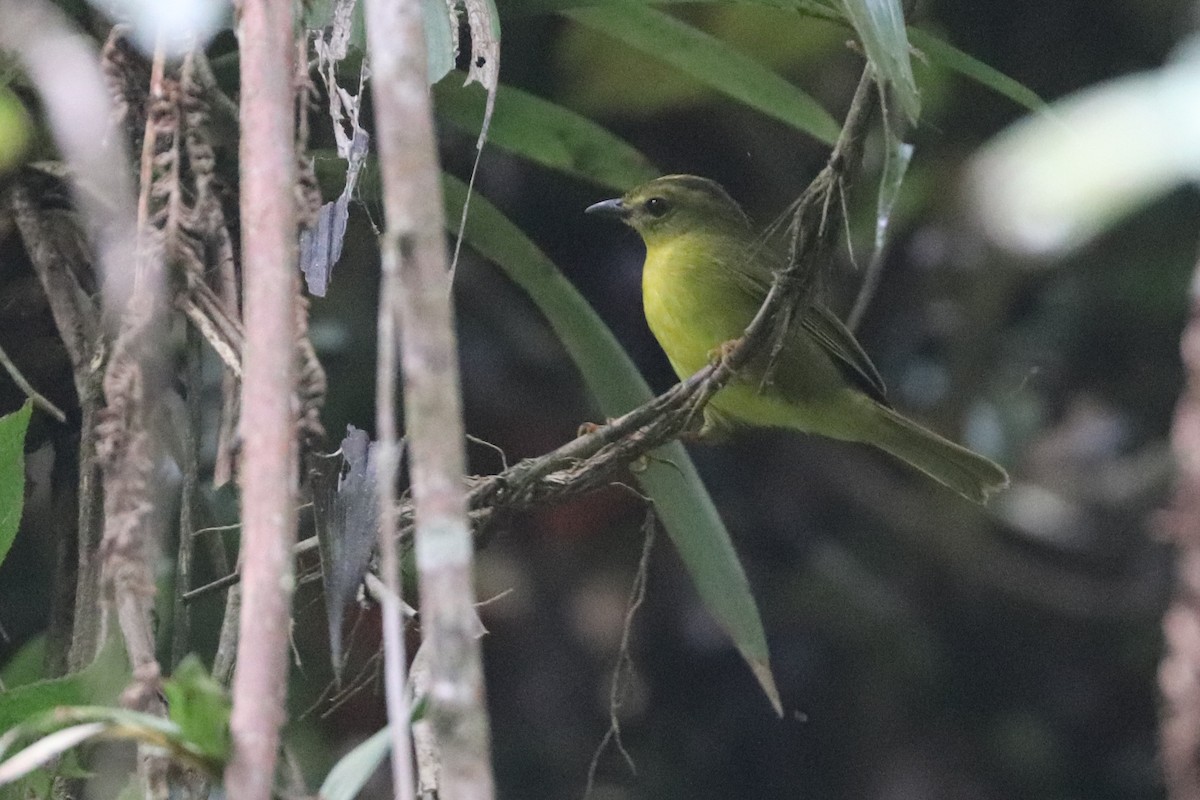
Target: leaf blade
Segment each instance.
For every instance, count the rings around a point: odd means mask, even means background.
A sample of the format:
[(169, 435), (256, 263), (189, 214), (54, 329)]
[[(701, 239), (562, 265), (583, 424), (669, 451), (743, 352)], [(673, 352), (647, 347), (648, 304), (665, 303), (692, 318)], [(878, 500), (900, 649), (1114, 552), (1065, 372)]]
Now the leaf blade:
[(908, 39), (900, 0), (843, 0), (845, 10), (862, 43), (868, 58), (874, 67), (881, 82), (892, 88), (909, 123), (915, 125), (920, 118), (921, 102), (913, 73)]
[(1048, 104), (1028, 87), (925, 30), (910, 26), (908, 32), (910, 42), (929, 58), (930, 63), (958, 73), (1011, 100), (1033, 112), (1043, 112), (1049, 109)]
[(32, 411), (32, 403), (28, 401), (19, 410), (0, 417), (0, 565), (4, 561), (12, 545), (18, 530), (23, 510), (25, 478), (24, 469), (24, 448), (25, 436)]
[[(489, 139), (492, 145), (554, 170), (622, 191), (662, 174), (644, 155), (627, 143), (590, 120), (563, 107), (513, 87), (501, 85), (497, 95), (495, 112), (491, 122)], [(484, 118), (484, 101), (477, 89), (460, 83), (463, 73), (456, 72), (434, 86), (435, 107), (439, 117), (473, 134), (481, 128)]]
[(698, 81), (736, 100), (787, 123), (827, 144), (835, 142), (840, 129), (833, 117), (812, 97), (760, 63), (717, 38), (659, 10), (624, 0), (613, 0), (603, 6), (570, 9), (562, 12), (571, 19), (614, 38), (629, 46), (667, 63)]

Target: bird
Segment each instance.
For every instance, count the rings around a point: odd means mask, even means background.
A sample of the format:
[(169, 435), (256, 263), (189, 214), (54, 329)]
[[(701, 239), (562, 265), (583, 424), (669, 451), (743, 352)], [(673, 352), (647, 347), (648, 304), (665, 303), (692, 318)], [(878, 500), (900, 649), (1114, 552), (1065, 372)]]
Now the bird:
[[(700, 436), (744, 426), (783, 428), (876, 446), (971, 501), (981, 504), (1008, 484), (1008, 474), (998, 464), (908, 419), (891, 406), (881, 376), (849, 329), (823, 304), (811, 299), (786, 332), (773, 364), (767, 354), (757, 355), (708, 401)], [(638, 232), (646, 247), (642, 279), (642, 297), (646, 322), (681, 380), (711, 363), (716, 353), (742, 336), (764, 301), (783, 259), (757, 231), (736, 201), (716, 181), (692, 175), (667, 175), (637, 186), (620, 197), (593, 204), (585, 212), (619, 220)]]

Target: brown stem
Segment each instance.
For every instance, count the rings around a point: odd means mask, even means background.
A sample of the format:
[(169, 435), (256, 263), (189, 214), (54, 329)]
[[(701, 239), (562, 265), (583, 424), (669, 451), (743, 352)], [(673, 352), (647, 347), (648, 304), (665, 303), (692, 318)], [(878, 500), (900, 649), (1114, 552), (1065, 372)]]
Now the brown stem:
[[(444, 244), (440, 179), (427, 78), (421, 3), (416, 0), (368, 0), (366, 5), (370, 52), (374, 71), (373, 91), (387, 227), (382, 242), (384, 284), (381, 290), (381, 323), (398, 315), (405, 414), (415, 508), (415, 545), (420, 584), (423, 649), (428, 649), (431, 684), (429, 713), (440, 750), (440, 796), (449, 800), (493, 797), (494, 791), (480, 649), (476, 635), (478, 620), (474, 609), (473, 548), (464, 487), (464, 437), (448, 266)], [(393, 550), (392, 504), (387, 502), (396, 445), (393, 439), (382, 442), (388, 469), (380, 469), (380, 484), (385, 496), (383, 540), (385, 580), (395, 592), (397, 573)], [(392, 697), (403, 689), (388, 685), (389, 713), (394, 730), (406, 725), (401, 704)], [(392, 417), (392, 398), (380, 396), (382, 419)], [(407, 758), (407, 744), (393, 741), (393, 756)], [(403, 786), (398, 778), (395, 793), (410, 792), (411, 778)], [(398, 612), (393, 608), (391, 627), (398, 625)]]
[[(1167, 528), (1177, 547), (1175, 594), (1163, 618), (1164, 654), (1159, 671), (1159, 688), (1162, 695), (1160, 734), (1163, 766), (1169, 798), (1173, 800), (1200, 800), (1200, 678), (1200, 572), (1200, 300), (1193, 281), (1192, 311), (1181, 341), (1181, 354), (1186, 373), (1185, 388), (1177, 404), (1172, 433), (1172, 442), (1177, 464), (1176, 487), (1172, 510), (1166, 516)], [(1195, 272), (1200, 279), (1199, 262)]]
[(242, 600), (239, 623), (239, 651), (234, 674), (231, 724), (233, 755), (224, 775), (228, 794), (241, 800), (269, 800), (285, 714), (288, 638), (293, 576), (290, 550), (296, 531), (297, 455), (294, 383), (296, 239), (293, 60), (295, 52), (292, 0), (243, 0), (238, 23), (242, 93), (240, 109), (241, 220), (246, 332), (242, 394)]

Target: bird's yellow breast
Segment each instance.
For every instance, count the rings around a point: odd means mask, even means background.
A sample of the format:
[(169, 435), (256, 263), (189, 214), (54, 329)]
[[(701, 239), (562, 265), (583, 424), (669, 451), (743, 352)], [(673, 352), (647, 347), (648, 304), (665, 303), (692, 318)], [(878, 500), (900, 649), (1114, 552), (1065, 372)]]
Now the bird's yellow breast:
[(706, 365), (711, 352), (721, 344), (741, 335), (756, 311), (760, 300), (750, 297), (735, 279), (729, 266), (722, 261), (729, 256), (719, 244), (702, 235), (684, 234), (648, 243), (642, 283), (644, 310), (648, 324), (680, 377), (686, 377)]

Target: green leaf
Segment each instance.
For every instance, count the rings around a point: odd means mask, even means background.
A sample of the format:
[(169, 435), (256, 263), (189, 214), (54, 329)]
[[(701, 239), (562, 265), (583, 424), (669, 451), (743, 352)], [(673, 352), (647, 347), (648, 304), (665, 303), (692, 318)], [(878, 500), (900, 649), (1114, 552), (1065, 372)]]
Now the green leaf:
[[(324, 36), (336, 28), (347, 35), (349, 45), (361, 53), (366, 51), (365, 25), (362, 0), (354, 3), (349, 19), (345, 18), (348, 3), (354, 0), (310, 0), (302, 5), (304, 9), (301, 19), (301, 24), (307, 32), (319, 32)], [(236, 51), (232, 56), (237, 57)]]
[(15, 93), (5, 86), (0, 84), (0, 174), (7, 172), (19, 163), (30, 147), (33, 134), (33, 124), (27, 111)]
[[(839, 126), (830, 114), (812, 97), (753, 59), (722, 41), (669, 15), (640, 3), (626, 0), (611, 0), (602, 6), (575, 9), (564, 12), (571, 19), (619, 40), (625, 44), (673, 66), (696, 80), (745, 104), (787, 123), (831, 145), (839, 135)], [(631, 80), (648, 80), (652, 76), (630, 76)]]
[(32, 743), (0, 763), (0, 785), (17, 780), (43, 764), (91, 738), (102, 736), (138, 743), (164, 750), (169, 757), (185, 766), (203, 770), (210, 776), (219, 775), (219, 765), (198, 749), (195, 743), (185, 737), (176, 722), (151, 714), (110, 706), (61, 706), (26, 719), (0, 737), (0, 758), (16, 743), (33, 739)]
[(202, 755), (214, 765), (222, 764), (228, 759), (230, 748), (229, 719), (230, 715), (230, 702), (224, 690), (205, 668), (197, 656), (193, 654), (186, 657), (176, 668), (172, 676), (163, 683), (163, 691), (168, 700), (169, 718), (178, 725), (181, 737), (190, 743), (192, 751)]
[(118, 638), (113, 636), (105, 646), (96, 660), (84, 670), (63, 677), (26, 684), (0, 693), (0, 731), (7, 731), (30, 718), (59, 706), (73, 706), (87, 704), (103, 704), (115, 701), (128, 680), (129, 674), (125, 652)]
[(919, 120), (921, 103), (913, 74), (908, 40), (900, 0), (843, 0), (846, 11), (882, 84), (891, 87), (908, 121), (915, 125)]
[(960, 50), (927, 31), (909, 26), (908, 33), (911, 43), (926, 56), (932, 64), (957, 72), (1035, 112), (1047, 111), (1048, 105), (1036, 93), (1017, 81)]
[(44, 668), (46, 645), (46, 634), (42, 633), (28, 640), (5, 661), (0, 672), (0, 685), (9, 690), (43, 679), (45, 675)]
[(453, 69), (457, 52), (457, 19), (445, 0), (421, 0), (422, 14), (426, 47), (428, 79), (431, 84), (439, 80)]
[[(686, 450), (676, 441), (653, 452), (646, 470), (636, 475), (643, 488), (654, 500), (657, 513), (675, 545), (707, 609), (730, 636), (752, 670), (777, 712), (782, 709), (769, 666), (769, 657), (764, 631), (748, 582), (730, 538)], [(465, 241), (481, 255), (489, 259), (530, 296), (562, 342), (606, 416), (616, 417), (653, 398), (653, 393), (614, 336), (582, 296), (539, 249), (493, 205), (475, 195), (465, 231)], [(466, 185), (447, 174), (443, 184), (448, 219), (457, 218), (466, 196)]]
[(891, 126), (886, 126), (886, 147), (877, 200), (876, 227), (872, 262), (882, 257), (890, 220), (914, 151), (913, 145), (904, 142), (894, 135)]
[[(501, 85), (498, 93), (489, 138), (493, 145), (552, 169), (622, 191), (658, 176), (660, 172), (648, 159), (630, 145), (589, 120), (562, 107), (515, 88)], [(485, 94), (481, 88), (463, 85), (464, 73), (456, 71), (434, 87), (435, 107), (439, 117), (473, 134), (479, 131), (483, 123)]]
[(389, 727), (385, 726), (339, 759), (330, 770), (319, 790), (318, 796), (323, 800), (354, 800), (362, 787), (371, 777), (379, 765), (389, 753), (390, 747)]
[[(328, 36), (330, 30), (342, 29), (350, 48), (358, 55), (347, 63), (356, 70), (367, 47), (364, 14), (364, 0), (357, 0), (346, 18), (347, 0), (308, 0), (304, 5), (301, 23), (306, 30)], [(437, 81), (453, 68), (457, 52), (457, 19), (446, 0), (421, 0), (423, 29), (426, 46), (427, 66), (430, 83)]]
[(4, 561), (14, 541), (22, 515), (25, 483), (24, 468), (24, 440), (33, 405), (28, 401), (17, 411), (0, 417), (0, 565)]

